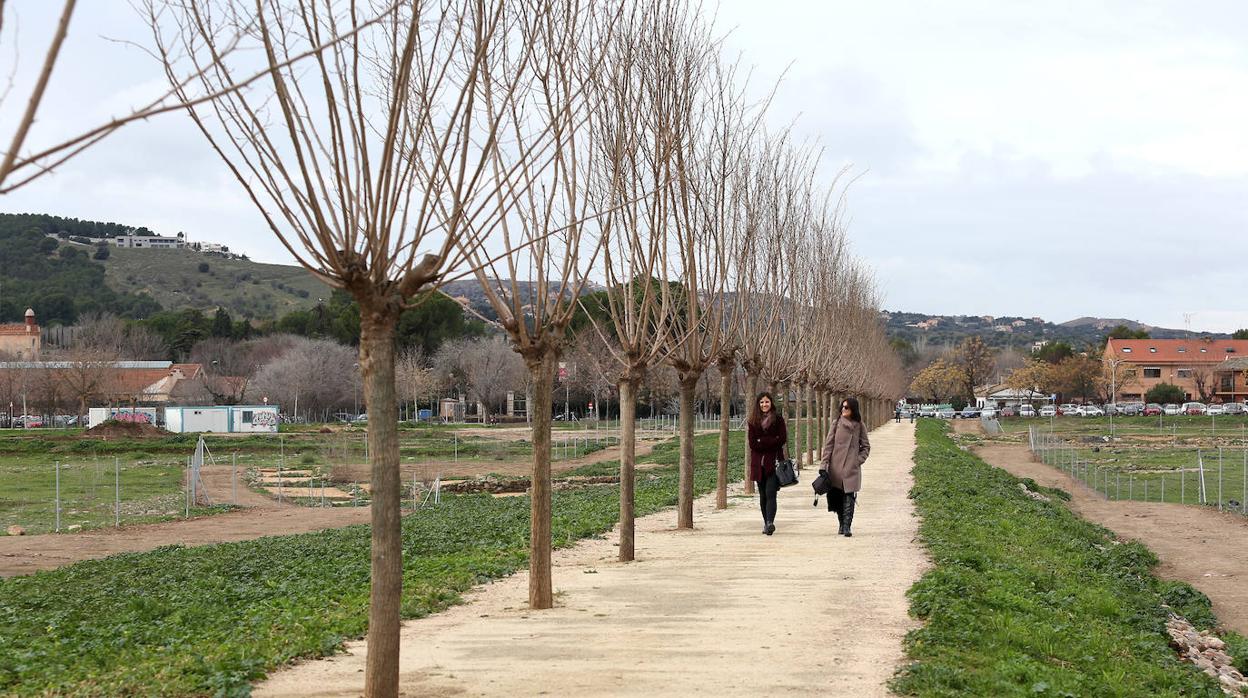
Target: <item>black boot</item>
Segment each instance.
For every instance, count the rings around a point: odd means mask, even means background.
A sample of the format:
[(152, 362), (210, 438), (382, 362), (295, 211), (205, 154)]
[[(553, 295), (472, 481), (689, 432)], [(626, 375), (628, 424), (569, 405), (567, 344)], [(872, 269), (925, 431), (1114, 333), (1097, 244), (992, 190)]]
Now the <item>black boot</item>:
[(846, 493), (843, 502), (842, 510), (843, 522), (843, 530), (842, 534), (846, 537), (852, 537), (852, 533), (851, 529), (856, 503), (856, 493)]

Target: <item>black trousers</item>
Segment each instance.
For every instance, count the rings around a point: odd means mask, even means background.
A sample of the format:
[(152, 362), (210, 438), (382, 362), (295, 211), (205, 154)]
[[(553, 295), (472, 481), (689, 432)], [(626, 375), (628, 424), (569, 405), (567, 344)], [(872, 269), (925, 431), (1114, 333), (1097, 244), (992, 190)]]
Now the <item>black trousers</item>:
[(778, 479), (774, 472), (762, 480), (756, 482), (759, 495), (760, 508), (764, 523), (773, 523), (775, 519), (777, 507), (777, 494), (779, 487)]

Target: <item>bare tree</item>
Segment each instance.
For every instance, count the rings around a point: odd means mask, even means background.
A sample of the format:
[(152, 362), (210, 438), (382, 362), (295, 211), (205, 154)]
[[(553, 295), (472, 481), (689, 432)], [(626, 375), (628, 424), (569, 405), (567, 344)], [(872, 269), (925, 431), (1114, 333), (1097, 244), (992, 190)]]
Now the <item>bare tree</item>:
[(168, 348), (160, 335), (145, 327), (128, 323), (115, 315), (105, 313), (85, 315), (72, 330), (71, 349), (106, 353), (114, 356), (119, 360), (157, 360), (165, 358), (168, 353)]
[[(470, 257), (480, 267), (483, 240), (512, 213), (517, 201), (533, 183), (535, 164), (552, 157), (563, 135), (549, 124), (523, 121), (524, 104), (537, 84), (555, 89), (556, 83), (537, 81), (538, 71), (560, 61), (566, 19), (585, 16), (572, 0), (454, 0), (381, 6), (376, 24), (361, 6), (325, 0), (304, 0), (294, 13), (268, 3), (151, 0), (149, 15), (157, 48), (179, 97), (190, 105), (192, 96), (179, 85), (177, 64), (189, 63), (205, 93), (225, 93), (207, 108), (191, 105), (188, 112), (255, 203), (276, 236), (297, 261), (332, 286), (347, 290), (361, 306), (360, 362), (366, 386), (373, 501), (371, 597), (365, 691), (368, 696), (396, 694), (398, 677), (398, 635), (402, 578), (394, 334), (399, 314)], [(237, 69), (226, 66), (203, 70), (228, 48), (265, 56), (265, 80), (240, 89)], [(317, 60), (293, 70), (292, 60), (315, 51)], [(345, 37), (325, 49), (322, 37)]]
[[(552, 2), (537, 3), (546, 9), (520, 22), (520, 34), (512, 44), (500, 46), (494, 63), (504, 66), (526, 64), (519, 74), (529, 76), (522, 90), (496, 83), (487, 76), (486, 95), (495, 95), (508, 88), (515, 97), (503, 103), (489, 101), (492, 119), (505, 124), (516, 152), (541, 149), (549, 155), (525, 165), (522, 192), (498, 192), (497, 208), (510, 211), (516, 194), (521, 200), (498, 227), (496, 239), (468, 236), (460, 242), (484, 293), (529, 371), (533, 400), (528, 404), (532, 419), (534, 457), (531, 494), (529, 603), (535, 609), (550, 608), (553, 602), (550, 571), (551, 533), (550, 435), (554, 378), (567, 338), (566, 334), (601, 249), (601, 236), (592, 234), (597, 230), (601, 198), (591, 179), (599, 153), (588, 125), (603, 57), (599, 47), (609, 44), (620, 10), (598, 2)], [(515, 155), (499, 151), (494, 164), (498, 171), (509, 171)], [(491, 256), (490, 248), (502, 250)]]
[(698, 73), (690, 71), (690, 80), (701, 78), (689, 119), (700, 128), (675, 145), (673, 176), (677, 190), (672, 240), (681, 280), (681, 292), (677, 299), (677, 322), (668, 363), (676, 369), (680, 388), (680, 454), (677, 528), (693, 528), (694, 454), (694, 401), (697, 382), (708, 366), (723, 359), (724, 346), (735, 343), (724, 332), (730, 328), (728, 302), (729, 285), (747, 226), (739, 214), (738, 168), (748, 156), (761, 114), (760, 105), (750, 103), (744, 96), (744, 85), (736, 80), (735, 66), (719, 61), (712, 51)]
[[(251, 383), (256, 394), (264, 395), (273, 403), (288, 406), (292, 415), (300, 412), (325, 412), (352, 403), (359, 387), (358, 356), (352, 348), (329, 340), (300, 338), (283, 355), (270, 360), (258, 369)], [(374, 417), (370, 413), (370, 424)]]
[(671, 286), (666, 279), (669, 267), (668, 238), (677, 223), (676, 209), (689, 203), (682, 198), (688, 190), (680, 186), (678, 150), (691, 141), (697, 125), (691, 121), (710, 43), (692, 8), (673, 0), (651, 0), (636, 4), (633, 13), (625, 17), (607, 49), (613, 70), (602, 74), (599, 107), (593, 116), (602, 169), (595, 173), (608, 214), (602, 222), (603, 266), (607, 289), (603, 308), (587, 308), (598, 342), (612, 365), (602, 371), (612, 373), (620, 399), (620, 561), (632, 561), (635, 556), (635, 476), (636, 410), (638, 391), (650, 367), (669, 355), (680, 340), (672, 341), (673, 304)]
[(526, 366), (503, 337), (494, 336), (480, 339), (457, 339), (446, 342), (439, 350), (434, 362), (438, 373), (446, 375), (457, 374), (460, 378), (469, 396), (484, 405), (489, 413), (504, 411), (507, 393), (522, 388)]
[[(225, 61), (243, 45), (247, 26), (239, 25), (237, 36), (221, 38), (211, 58), (188, 73), (171, 77), (174, 86), (125, 114), (110, 117), (52, 144), (27, 147), (41, 106), (61, 56), (78, 0), (64, 0), (55, 26), (50, 29), (48, 47), (37, 70), (27, 72), (35, 76), (25, 95), (25, 107), (7, 139), (7, 149), (0, 153), (0, 195), (9, 193), (47, 174), (126, 125), (172, 111), (180, 111), (186, 107), (204, 105), (268, 77), (268, 69), (250, 71), (232, 77), (229, 83), (194, 93), (190, 89), (197, 83), (208, 85), (204, 75), (223, 68)], [(288, 68), (343, 39), (343, 35), (335, 33), (320, 36), (320, 43), (297, 53), (289, 54), (279, 67)], [(0, 1), (0, 44), (15, 39), (16, 28), (8, 34), (4, 33), (13, 23), (8, 21), (6, 2)], [(352, 27), (352, 31), (358, 31), (377, 22), (393, 10), (387, 9)], [(19, 67), (15, 59), (7, 81), (12, 86)], [(10, 95), (8, 89), (0, 93), (0, 107)], [(148, 3), (149, 18), (155, 10), (154, 3)]]

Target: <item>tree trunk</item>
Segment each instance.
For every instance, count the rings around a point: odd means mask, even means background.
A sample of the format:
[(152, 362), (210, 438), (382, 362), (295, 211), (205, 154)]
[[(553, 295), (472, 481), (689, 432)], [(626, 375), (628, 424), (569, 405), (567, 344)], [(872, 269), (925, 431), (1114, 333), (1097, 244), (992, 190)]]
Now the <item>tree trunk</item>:
[(680, 449), (678, 507), (678, 529), (693, 529), (694, 453), (694, 403), (698, 374), (693, 372), (692, 377), (683, 377), (680, 381), (680, 396), (679, 429)]
[(747, 372), (746, 379), (745, 412), (746, 425), (743, 429), (743, 436), (747, 441), (744, 458), (744, 476), (745, 494), (755, 494), (755, 486), (753, 481), (750, 477), (750, 450), (748, 444), (748, 421), (756, 408), (755, 404), (758, 379), (757, 374)]
[(815, 463), (815, 457), (813, 451), (814, 434), (816, 430), (816, 423), (814, 419), (815, 409), (814, 397), (815, 393), (812, 385), (806, 384), (805, 389), (804, 399), (806, 414), (806, 428), (804, 449), (807, 462), (812, 465)]
[(623, 562), (635, 560), (635, 420), (636, 406), (634, 381), (621, 380), (618, 386), (620, 395), (621, 444), (620, 477), (620, 533), (619, 560)]
[(727, 507), (728, 458), (730, 432), (731, 386), (733, 368), (732, 364), (720, 364), (720, 414), (719, 437), (717, 461), (717, 480), (716, 509), (723, 509)]
[(371, 697), (395, 696), (398, 692), (399, 670), (399, 639), (402, 584), (402, 564), (399, 455), (395, 382), (394, 331), (397, 314), (362, 307), (361, 311), (360, 366), (365, 384), (365, 397), (370, 423), (366, 436), (369, 448), (371, 475), (371, 588), (365, 676), (365, 695)]
[(551, 433), (554, 383), (559, 353), (548, 350), (528, 362), (533, 388), (533, 416), (532, 425), (533, 453), (533, 470), (531, 482), (530, 559), (529, 598), (531, 609), (550, 609), (553, 605), (551, 570), (552, 520), (551, 489)]

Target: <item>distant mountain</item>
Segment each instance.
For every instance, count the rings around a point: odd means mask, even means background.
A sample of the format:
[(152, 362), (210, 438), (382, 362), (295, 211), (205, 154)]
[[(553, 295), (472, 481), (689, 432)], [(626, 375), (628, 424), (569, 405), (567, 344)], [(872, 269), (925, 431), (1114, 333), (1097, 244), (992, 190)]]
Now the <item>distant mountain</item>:
[(1036, 317), (1006, 316), (963, 316), (933, 315), (900, 311), (881, 311), (881, 317), (885, 322), (889, 336), (903, 339), (913, 344), (942, 345), (955, 345), (971, 336), (979, 336), (991, 347), (1029, 349), (1038, 342), (1063, 341), (1077, 348), (1099, 348), (1109, 331), (1120, 324), (1134, 330), (1145, 330), (1154, 338), (1177, 338), (1192, 335), (1215, 338), (1228, 338), (1228, 334), (1179, 330), (1155, 327), (1124, 319), (1084, 317), (1058, 324)]

